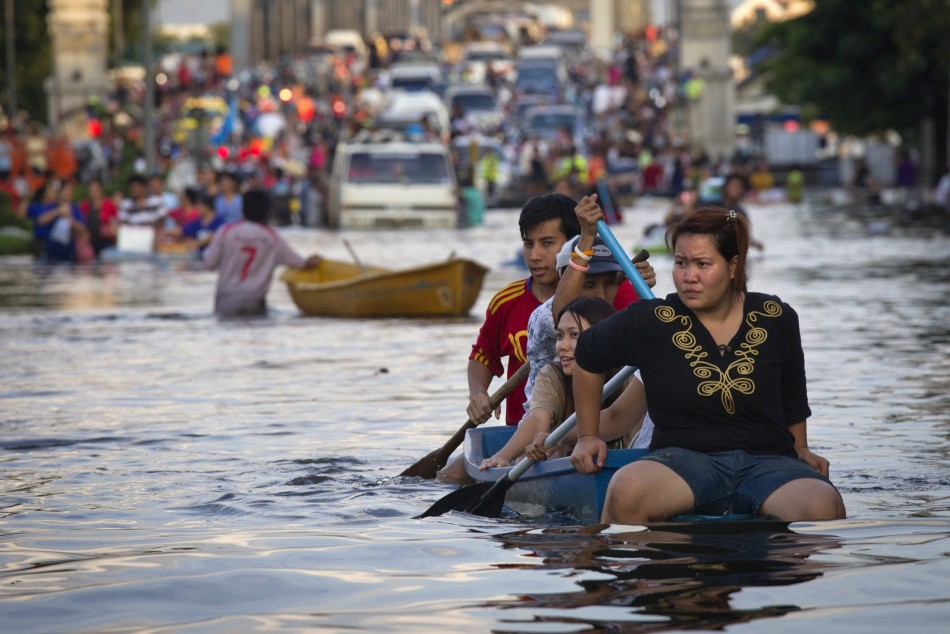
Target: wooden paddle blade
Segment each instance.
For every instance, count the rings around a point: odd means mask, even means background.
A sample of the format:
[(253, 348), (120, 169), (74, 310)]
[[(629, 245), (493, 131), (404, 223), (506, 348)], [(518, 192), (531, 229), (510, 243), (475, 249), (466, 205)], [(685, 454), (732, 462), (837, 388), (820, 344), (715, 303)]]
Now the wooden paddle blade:
[(439, 455), (443, 451), (439, 450), (434, 450), (425, 456), (399, 474), (402, 477), (419, 477), (425, 479), (433, 479), (437, 476), (437, 472), (447, 463), (443, 458), (440, 465)]
[(442, 447), (430, 453), (402, 472), (399, 476), (414, 477), (420, 477), (426, 479), (432, 479), (436, 478), (438, 471), (446, 465), (448, 459), (457, 447), (462, 444), (467, 430), (476, 427), (476, 423), (469, 419)]
[(440, 499), (423, 513), (413, 519), (419, 519), (432, 516), (439, 516), (451, 511), (464, 511), (469, 507), (477, 503), (481, 498), (491, 487), (493, 483), (481, 483), (473, 485), (462, 487), (448, 494)]

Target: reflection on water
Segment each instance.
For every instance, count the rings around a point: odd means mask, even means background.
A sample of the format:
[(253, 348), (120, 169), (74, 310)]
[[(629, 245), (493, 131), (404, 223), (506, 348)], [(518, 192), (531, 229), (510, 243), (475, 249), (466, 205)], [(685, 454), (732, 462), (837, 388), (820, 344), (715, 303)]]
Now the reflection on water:
[[(613, 527), (607, 530), (546, 529), (538, 531), (525, 531), (495, 536), (508, 548), (520, 548), (541, 559), (541, 566), (552, 571), (567, 570), (580, 578), (577, 592), (526, 595), (492, 604), (533, 614), (545, 612), (534, 620), (545, 623), (586, 624), (600, 631), (614, 631), (612, 624), (624, 624), (623, 631), (655, 631), (659, 629), (718, 629), (726, 625), (782, 615), (802, 609), (794, 605), (762, 605), (750, 610), (733, 607), (732, 596), (746, 588), (790, 585), (814, 580), (834, 564), (810, 559), (813, 554), (838, 548), (841, 542), (833, 536), (797, 534), (781, 522), (751, 521), (656, 526), (647, 531), (640, 527)], [(600, 605), (598, 610), (578, 609)]]
[[(436, 320), (302, 318), (279, 282), (270, 290), (270, 319), (219, 323), (211, 314), (215, 274), (179, 264), (128, 262), (88, 268), (40, 267), (19, 258), (0, 263), (0, 615), (3, 632), (182, 631), (620, 632), (757, 627), (770, 630), (943, 631), (950, 602), (950, 442), (950, 238), (945, 227), (862, 211), (780, 206), (751, 208), (755, 231), (767, 249), (753, 256), (752, 288), (777, 294), (796, 308), (801, 320), (813, 417), (809, 422), (809, 443), (832, 462), (832, 478), (843, 494), (852, 520), (815, 525), (725, 524), (637, 527), (582, 526), (576, 517), (507, 514), (501, 521), (456, 514), (412, 520), (452, 488), (396, 474), (446, 441), (466, 420), (465, 361), (492, 293), (525, 273), (509, 263), (520, 247), (515, 211), (492, 211), (482, 226), (463, 231), (399, 232), (344, 233), (289, 229), (286, 236), (300, 250), (346, 260), (345, 236), (364, 262), (396, 268), (459, 254), (493, 267), (476, 306), (467, 318)], [(663, 206), (647, 202), (628, 211), (615, 233), (624, 244), (635, 244), (641, 228), (662, 216)], [(670, 258), (656, 257), (660, 295), (669, 291)]]
[(573, 581), (570, 591), (527, 593), (485, 604), (505, 610), (495, 631), (533, 632), (540, 623), (555, 631), (639, 632), (734, 629), (738, 624), (769, 619), (754, 631), (802, 632), (809, 627), (851, 626), (855, 631), (888, 631), (908, 628), (917, 631), (944, 631), (948, 595), (942, 579), (950, 569), (946, 549), (950, 542), (947, 520), (851, 521), (784, 525), (776, 522), (718, 522), (686, 525), (624, 526), (524, 530), (493, 536), (507, 548), (522, 552), (524, 562), (507, 568), (540, 569)]

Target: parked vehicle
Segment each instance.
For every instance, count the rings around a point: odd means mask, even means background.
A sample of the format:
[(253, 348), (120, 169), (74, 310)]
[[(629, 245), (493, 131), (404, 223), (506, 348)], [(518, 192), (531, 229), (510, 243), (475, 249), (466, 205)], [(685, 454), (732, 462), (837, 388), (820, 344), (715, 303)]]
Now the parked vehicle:
[(492, 41), (481, 41), (465, 44), (459, 70), (462, 77), (468, 82), (475, 84), (481, 84), (486, 83), (489, 71), (509, 81), (514, 80), (515, 76), (514, 60), (505, 47), (501, 43)]
[(533, 107), (545, 105), (552, 105), (556, 103), (550, 96), (541, 94), (520, 94), (508, 103), (508, 110), (512, 123), (517, 126), (522, 126), (526, 113)]
[(391, 66), (388, 71), (388, 83), (391, 88), (409, 91), (421, 91), (428, 90), (435, 84), (442, 80), (442, 70), (438, 64), (430, 63), (399, 63)]
[(318, 38), (314, 43), (316, 45), (323, 45), (344, 52), (354, 53), (361, 58), (366, 58), (368, 55), (368, 48), (363, 38), (358, 31), (349, 29), (334, 29), (326, 32), (322, 38)]
[(448, 109), (438, 95), (428, 91), (410, 92), (402, 92), (396, 91), (388, 95), (380, 113), (376, 119), (376, 127), (407, 132), (408, 127), (418, 125), (424, 119), (428, 122), (431, 129), (441, 136), (447, 136), (451, 128), (451, 122)]
[(544, 45), (551, 46), (558, 46), (563, 50), (568, 58), (585, 55), (588, 48), (588, 38), (586, 33), (579, 29), (555, 29), (549, 31), (544, 39)]
[(457, 111), (463, 115), (473, 129), (484, 131), (493, 130), (502, 124), (504, 116), (499, 107), (499, 101), (494, 92), (486, 86), (466, 84), (457, 84), (447, 88), (444, 97), (447, 106), (453, 117)]
[(440, 142), (426, 142), (355, 140), (338, 145), (334, 160), (328, 202), (328, 223), (330, 227), (365, 228), (419, 227), (426, 228), (454, 228), (458, 226), (458, 191), (452, 158), (448, 146)]
[(525, 114), (524, 118), (523, 131), (526, 137), (534, 137), (544, 140), (554, 140), (562, 130), (567, 130), (574, 145), (581, 151), (585, 151), (589, 135), (587, 119), (581, 110), (568, 104), (557, 104), (537, 106), (529, 109)]
[(562, 101), (568, 88), (570, 80), (567, 60), (563, 49), (558, 46), (540, 45), (524, 46), (519, 50), (516, 69), (517, 75), (514, 89), (516, 94), (529, 93), (538, 93), (552, 95), (557, 101)]
[(514, 92), (516, 96), (528, 94), (536, 94), (543, 95), (554, 102), (562, 102), (565, 92), (567, 79), (566, 74), (562, 76), (554, 65), (546, 61), (527, 60), (518, 62), (516, 69), (517, 76), (514, 87)]

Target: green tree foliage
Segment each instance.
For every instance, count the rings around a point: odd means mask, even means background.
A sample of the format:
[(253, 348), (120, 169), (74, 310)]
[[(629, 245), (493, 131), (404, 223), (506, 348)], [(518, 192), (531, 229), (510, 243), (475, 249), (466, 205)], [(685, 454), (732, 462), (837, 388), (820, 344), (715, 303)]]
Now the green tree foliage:
[[(34, 121), (47, 121), (47, 97), (44, 86), (52, 73), (52, 42), (48, 29), (49, 6), (46, 0), (14, 0), (15, 78), (18, 108), (28, 113)], [(122, 10), (122, 26), (127, 58), (141, 59), (142, 25), (142, 0), (121, 0)], [(5, 56), (0, 67), (0, 105), (5, 109), (9, 101), (9, 79), (6, 72), (7, 66)], [(0, 55), (5, 55), (7, 30), (1, 19), (5, 17), (0, 5)], [(106, 4), (110, 15), (108, 34), (110, 51), (114, 48), (113, 36), (112, 13), (115, 3), (111, 0)], [(154, 7), (158, 0), (150, 0)]]
[[(51, 40), (48, 33), (47, 22), (48, 8), (46, 2), (27, 3), (22, 1), (14, 2), (14, 13), (13, 27), (15, 55), (15, 80), (18, 109), (28, 112), (33, 120), (45, 121), (47, 116), (47, 98), (44, 88), (44, 83), (51, 74)], [(10, 81), (7, 75), (7, 61), (5, 57), (0, 69), (0, 75), (3, 79), (0, 88), (0, 104), (5, 110), (9, 102), (9, 91)], [(6, 43), (7, 29), (5, 23), (0, 28), (0, 54), (6, 55)], [(0, 6), (0, 16), (4, 16)]]
[(758, 65), (755, 71), (767, 74), (767, 89), (785, 103), (815, 108), (838, 131), (845, 134), (864, 135), (892, 129), (914, 136), (922, 119), (930, 117), (939, 123), (946, 121), (950, 62), (950, 0), (816, 0), (813, 11), (797, 19), (771, 25), (761, 31), (758, 44), (775, 48), (776, 54)]

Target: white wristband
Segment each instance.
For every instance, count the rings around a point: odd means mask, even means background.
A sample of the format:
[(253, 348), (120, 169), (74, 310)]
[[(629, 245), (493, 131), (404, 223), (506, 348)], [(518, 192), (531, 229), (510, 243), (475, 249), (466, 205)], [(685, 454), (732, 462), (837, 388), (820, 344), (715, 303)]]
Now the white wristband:
[(575, 246), (573, 252), (573, 254), (586, 261), (590, 261), (592, 259), (592, 255), (588, 255), (578, 250), (577, 246)]

